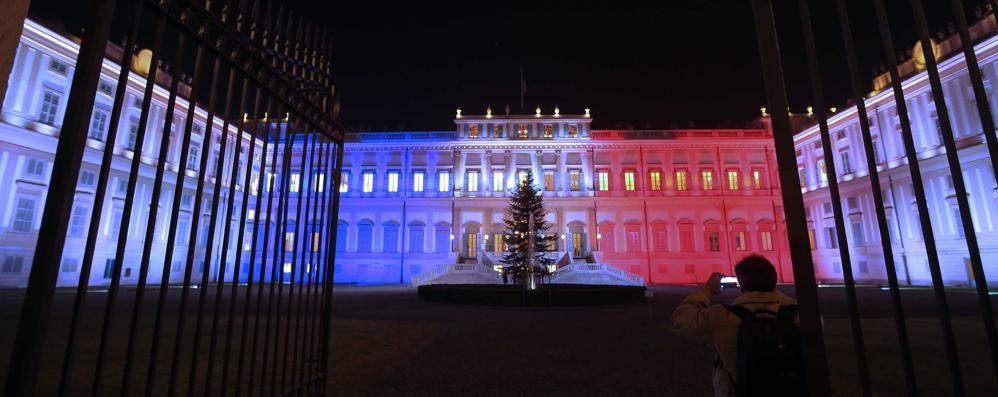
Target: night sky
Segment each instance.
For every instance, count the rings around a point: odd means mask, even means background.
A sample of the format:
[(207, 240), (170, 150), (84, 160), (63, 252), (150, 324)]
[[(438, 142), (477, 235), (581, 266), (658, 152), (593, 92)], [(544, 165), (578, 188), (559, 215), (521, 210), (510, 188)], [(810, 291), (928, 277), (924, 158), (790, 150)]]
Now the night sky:
[[(524, 113), (531, 113), (538, 104), (549, 115), (557, 104), (563, 114), (581, 114), (584, 107), (592, 108), (595, 128), (661, 128), (739, 126), (756, 118), (764, 99), (750, 0), (676, 0), (634, 3), (600, 1), (589, 4), (571, 1), (524, 4), (509, 2), (465, 2), (453, 3), (289, 0), (284, 3), (330, 30), (333, 41), (334, 75), (341, 95), (343, 125), (352, 130), (451, 130), (455, 107), (461, 107), (465, 114), (483, 114), (488, 104), (499, 114), (508, 104), (514, 113), (520, 113), (520, 69), (522, 65), (527, 88)], [(851, 96), (833, 0), (810, 1), (829, 105), (841, 105)], [(800, 110), (811, 102), (795, 1), (774, 1), (792, 106)], [(870, 0), (849, 0), (849, 6), (865, 84), (883, 59)], [(912, 18), (907, 1), (888, 0), (897, 48), (908, 49), (915, 40)], [(70, 32), (73, 18), (83, 12), (65, 1), (34, 0), (32, 14), (65, 21)], [(949, 0), (926, 0), (933, 33), (951, 19)], [(971, 19), (973, 7), (984, 0), (964, 0)]]

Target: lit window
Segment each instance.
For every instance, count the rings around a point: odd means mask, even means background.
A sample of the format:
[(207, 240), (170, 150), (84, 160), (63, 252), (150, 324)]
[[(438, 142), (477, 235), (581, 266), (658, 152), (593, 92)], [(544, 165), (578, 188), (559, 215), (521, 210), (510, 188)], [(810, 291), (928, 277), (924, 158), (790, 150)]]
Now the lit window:
[(90, 129), (88, 133), (89, 138), (101, 141), (104, 141), (104, 133), (107, 127), (108, 112), (95, 108), (92, 118)]
[[(318, 192), (319, 193), (323, 193), (324, 191), (324, 177), (325, 177), (324, 173), (319, 173), (315, 175), (314, 180), (314, 191)], [(253, 189), (255, 190), (255, 185)]]
[(283, 272), (286, 273), (290, 273), (291, 271), (291, 263), (287, 262), (286, 261), (283, 265)]
[(320, 232), (313, 232), (312, 235), (312, 251), (315, 252), (319, 250), (320, 246)]
[(471, 139), (475, 139), (479, 138), (479, 126), (477, 125), (470, 125), (469, 128), (469, 138)]
[(625, 190), (630, 191), (635, 191), (635, 180), (634, 182), (635, 172), (633, 171), (624, 171), (624, 178)]
[(255, 218), (255, 210), (253, 209), (247, 209), (247, 213), (246, 218), (248, 220), (254, 220)]
[(399, 171), (389, 171), (388, 174), (388, 192), (394, 193), (398, 192), (399, 178)]
[(504, 179), (504, 175), (502, 171), (493, 171), (492, 176), (493, 192), (503, 192), (505, 183)]
[(684, 191), (688, 190), (688, 185), (687, 170), (675, 170), (676, 182), (676, 186), (678, 191)]
[(467, 176), (468, 177), (467, 184), (467, 192), (477, 192), (479, 189), (479, 171), (468, 171)]
[(578, 138), (578, 126), (573, 124), (568, 126), (568, 137), (571, 138)]
[(555, 178), (554, 171), (545, 171), (544, 176), (544, 181), (545, 191), (555, 191)]
[(597, 172), (598, 178), (598, 187), (600, 191), (609, 191), (609, 172), (605, 170), (601, 170)]
[(756, 190), (762, 189), (761, 178), (761, 170), (756, 169), (752, 171), (753, 185), (754, 189), (758, 189)]
[(340, 193), (347, 193), (349, 190), (349, 186), (350, 172), (348, 171), (342, 171), (341, 174), (340, 186), (339, 189)]
[(270, 192), (273, 187), (275, 182), (276, 176), (274, 173), (268, 173), (266, 179), (266, 184), (265, 191)]
[(295, 233), (293, 232), (287, 232), (285, 233), (284, 244), (284, 250), (287, 251), (292, 251), (294, 247), (295, 241)]
[(736, 231), (735, 234), (735, 249), (738, 251), (747, 251), (747, 243), (745, 233), (744, 231)]
[(374, 177), (374, 171), (365, 171), (362, 175), (362, 189), (363, 193), (373, 193)]
[(492, 127), (493, 138), (494, 137), (502, 137), (503, 133), (503, 126), (499, 125), (496, 125)]
[(713, 190), (713, 172), (710, 170), (702, 170), (701, 172), (702, 184), (703, 190), (707, 191), (708, 190)]
[(60, 95), (53, 91), (46, 90), (43, 95), (41, 108), (39, 116), (39, 122), (53, 126), (55, 125), (56, 114), (58, 110), (61, 98)]
[(574, 170), (569, 170), (569, 187), (570, 191), (580, 191), (580, 176), (581, 172), (576, 169), (572, 169)]
[(21, 232), (30, 232), (34, 218), (34, 214), (37, 200), (29, 197), (21, 197), (17, 200), (17, 204), (14, 221), (12, 226), (14, 231)]
[(709, 251), (715, 252), (719, 252), (720, 250), (719, 238), (720, 232), (716, 231), (708, 231), (707, 233), (708, 247)]
[(441, 171), (438, 175), (438, 190), (441, 192), (446, 192), (450, 191), (450, 171)]
[(657, 191), (661, 190), (661, 172), (656, 170), (650, 172), (650, 190)]
[(763, 251), (773, 251), (772, 240), (772, 231), (762, 231), (760, 234), (761, 245)]
[(810, 248), (811, 250), (815, 250), (816, 249), (815, 232), (813, 228), (809, 228), (808, 231), (808, 235)]
[(727, 172), (728, 182), (728, 190), (737, 190), (740, 188), (739, 177), (739, 172), (736, 170), (730, 170)]
[(417, 171), (413, 173), (413, 192), (424, 192), (424, 182), (425, 172), (421, 171)]
[(518, 177), (518, 184), (523, 184), (527, 179), (528, 174), (529, 172), (525, 170), (519, 170), (517, 175)]
[(820, 183), (827, 183), (827, 176), (825, 167), (825, 163), (824, 159), (822, 159), (817, 161), (817, 163), (820, 179)]
[(300, 174), (296, 173), (292, 173), (290, 176), (290, 186), (289, 188), (290, 192), (296, 193), (299, 192), (300, 186)]
[(529, 128), (527, 124), (520, 124), (519, 123), (517, 132), (518, 134), (518, 138), (523, 139), (528, 138), (529, 130)]
[(546, 138), (553, 138), (553, 126), (551, 125), (544, 125), (543, 130), (543, 137)]

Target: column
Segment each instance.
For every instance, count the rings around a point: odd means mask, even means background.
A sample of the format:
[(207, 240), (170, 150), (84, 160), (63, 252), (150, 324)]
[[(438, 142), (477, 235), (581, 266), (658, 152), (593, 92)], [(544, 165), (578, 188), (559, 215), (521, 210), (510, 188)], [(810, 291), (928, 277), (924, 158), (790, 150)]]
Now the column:
[(455, 195), (459, 195), (459, 192), (464, 192), (464, 162), (465, 158), (460, 151), (454, 151), (453, 154), (454, 169), (452, 177), (454, 185), (454, 191)]
[(561, 149), (555, 150), (558, 160), (556, 171), (556, 194), (559, 196), (564, 196), (565, 192), (569, 191), (568, 181), (569, 183), (568, 171), (565, 166), (566, 158), (565, 160), (566, 155)]
[(583, 185), (579, 187), (581, 192), (589, 192), (592, 187), (592, 177), (593, 179), (592, 170), (592, 161), (593, 151), (583, 151), (582, 154), (582, 167), (581, 174), (583, 178), (582, 184)]
[(507, 171), (505, 176), (506, 182), (506, 189), (511, 189), (516, 186), (516, 153), (512, 152), (511, 150), (507, 150), (506, 153)]
[(542, 167), (539, 165), (542, 161), (543, 152), (540, 150), (536, 150), (535, 154), (531, 158), (531, 163), (532, 171), (534, 178), (534, 186), (543, 189), (543, 180), (544, 176), (541, 172)]
[(482, 162), (481, 160), (482, 168), (482, 174), (481, 179), (484, 185), (482, 191), (485, 195), (489, 195), (488, 192), (491, 192), (492, 186), (491, 179), (492, 181), (491, 158), (491, 150), (486, 150), (482, 155)]

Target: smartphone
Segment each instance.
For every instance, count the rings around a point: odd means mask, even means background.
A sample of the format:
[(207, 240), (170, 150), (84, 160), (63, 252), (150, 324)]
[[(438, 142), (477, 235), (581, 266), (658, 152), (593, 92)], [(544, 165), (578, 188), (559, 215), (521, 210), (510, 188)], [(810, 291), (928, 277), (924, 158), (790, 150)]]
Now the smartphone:
[(720, 280), (720, 284), (722, 288), (740, 288), (737, 278), (735, 276), (727, 275), (722, 275)]

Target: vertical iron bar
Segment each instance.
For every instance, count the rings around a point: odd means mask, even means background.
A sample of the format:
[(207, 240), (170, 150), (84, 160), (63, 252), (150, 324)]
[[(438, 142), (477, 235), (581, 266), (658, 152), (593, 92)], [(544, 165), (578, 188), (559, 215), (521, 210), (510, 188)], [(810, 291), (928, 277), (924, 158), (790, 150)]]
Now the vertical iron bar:
[[(302, 270), (299, 277), (300, 284), (295, 325), (295, 343), (293, 351), (291, 378), (294, 382), (300, 364), (304, 370), (304, 364), (299, 362), (299, 351), (303, 344), (304, 336), (303, 332), (307, 319), (302, 318), (303, 308), (307, 308), (312, 274), (311, 270), (313, 265), (312, 261), (313, 257), (312, 252), (313, 214), (311, 210), (318, 198), (318, 194), (313, 197), (313, 193), (318, 185), (316, 163), (318, 134), (313, 132), (311, 151), (307, 170), (309, 171), (308, 188), (305, 201), (304, 234), (304, 240), (302, 258)], [(303, 175), (307, 169), (303, 168)]]
[[(257, 87), (252, 116), (254, 127), (250, 131), (250, 147), (246, 161), (246, 168), (244, 178), (239, 231), (237, 237), (235, 261), (233, 269), (233, 277), (230, 296), (230, 304), (227, 323), (228, 322), (223, 352), (222, 378), (219, 395), (225, 396), (228, 382), (229, 356), (231, 346), (238, 296), (239, 277), (244, 249), (240, 248), (245, 244), (245, 227), (249, 199), (249, 195), (255, 150), (256, 146), (257, 126), (255, 120), (257, 120), (263, 98), (263, 87)], [(247, 288), (247, 303), (249, 299), (249, 288)], [(246, 128), (246, 121), (243, 121), (243, 128)], [(243, 327), (245, 330), (246, 324), (244, 317)], [(253, 274), (247, 274), (251, 278)]]
[[(57, 395), (64, 396), (68, 393), (71, 383), (73, 364), (77, 341), (80, 316), (85, 303), (89, 285), (97, 239), (99, 234), (108, 181), (113, 158), (120, 118), (128, 81), (131, 70), (127, 62), (121, 62), (105, 143), (103, 155), (92, 207), (91, 218), (83, 255), (79, 280), (73, 306), (64, 356), (59, 386)], [(124, 44), (122, 59), (131, 59), (137, 48), (135, 44), (143, 7), (137, 4), (133, 17), (133, 24)]]
[(853, 94), (855, 98), (862, 138), (876, 214), (882, 249), (886, 268), (896, 330), (898, 337), (902, 366), (904, 372), (907, 394), (911, 396), (917, 395), (917, 390), (910, 344), (902, 304), (892, 244), (885, 211), (881, 184), (879, 176), (869, 123), (856, 56), (853, 37), (846, 4), (843, 0), (835, 0), (839, 16), (840, 28), (843, 39)]
[[(965, 58), (969, 76), (973, 90), (980, 119), (988, 150), (994, 178), (998, 178), (998, 137), (995, 133), (995, 126), (993, 116), (988, 103), (987, 94), (984, 88), (982, 75), (970, 35), (962, 0), (952, 0), (951, 4)], [(996, 329), (994, 312), (991, 301), (986, 275), (981, 261), (971, 260), (971, 264), (985, 332), (989, 345), (992, 361), (992, 366), (998, 379), (998, 333)], [(967, 220), (961, 209), (961, 217)], [(968, 250), (971, 243), (968, 237)], [(979, 249), (976, 256), (980, 259)], [(973, 243), (976, 245), (976, 235)], [(969, 228), (973, 230), (972, 223)]]
[[(188, 168), (189, 154), (189, 148), (195, 119), (197, 90), (200, 86), (200, 77), (204, 55), (203, 47), (197, 45), (192, 79), (188, 80), (189, 97), (182, 140), (180, 147), (180, 156), (171, 206), (171, 213), (166, 250), (164, 256), (164, 266), (153, 326), (153, 336), (146, 381), (145, 394), (152, 395), (155, 389), (156, 371), (160, 344), (159, 339), (161, 331), (163, 312), (165, 308), (170, 280), (170, 274), (173, 270), (172, 265), (175, 249), (178, 243), (177, 234), (180, 206), (185, 190), (185, 179)], [(179, 350), (179, 345), (173, 347)], [(193, 223), (193, 218), (188, 224)]]
[[(221, 199), (221, 192), (228, 136), (231, 103), (236, 70), (229, 70), (227, 80), (225, 105), (219, 113), (223, 116), (222, 127), (219, 133), (220, 137), (220, 148), (214, 173), (213, 190), (211, 205), (211, 214), (204, 256), (204, 266), (202, 266), (201, 282), (199, 286), (199, 292), (193, 340), (191, 362), (189, 370), (187, 395), (194, 395), (196, 384), (199, 359), (198, 354), (200, 345), (201, 331), (208, 290), (209, 277), (212, 266), (212, 255), (217, 223), (219, 203)], [(212, 139), (211, 135), (207, 135), (206, 139)], [(224, 62), (219, 58), (218, 63)]]
[[(319, 350), (321, 354), (319, 372), (324, 380), (328, 380), (329, 361), (331, 356), (329, 353), (331, 336), (332, 302), (332, 297), (334, 285), (335, 263), (335, 246), (338, 230), (335, 226), (338, 222), (338, 215), (340, 192), (339, 186), (342, 182), (342, 168), (344, 148), (344, 142), (334, 142), (335, 153), (334, 158), (335, 167), (333, 174), (335, 178), (333, 185), (331, 204), (329, 208), (330, 212), (329, 238), (327, 244), (326, 265), (327, 269), (324, 275), (323, 286), (324, 291), (321, 318), (321, 328), (320, 332), (321, 340)], [(326, 389), (326, 382), (322, 383), (324, 392)]]
[(813, 98), (826, 165), (826, 175), (836, 230), (836, 235), (843, 274), (848, 312), (861, 394), (867, 396), (872, 395), (866, 350), (855, 287), (855, 283), (846, 233), (840, 193), (838, 187), (838, 178), (826, 114), (823, 88), (808, 4), (807, 0), (798, 0), (799, 9)]
[[(249, 80), (240, 78), (242, 85), (240, 97), (237, 107), (236, 117), (242, 116), (243, 118), (236, 128), (235, 146), (233, 148), (233, 161), (231, 165), (231, 172), (227, 189), (228, 190), (226, 208), (224, 212), (222, 236), (219, 265), (217, 274), (211, 327), (209, 333), (208, 358), (205, 383), (203, 389), (205, 396), (211, 395), (214, 377), (215, 349), (218, 336), (218, 321), (221, 309), (221, 303), (224, 296), (224, 286), (232, 229), (233, 207), (239, 177), (238, 173), (241, 159), (243, 139), (243, 130), (245, 126), (245, 116), (243, 112), (245, 108), (250, 82)], [(235, 275), (232, 283), (236, 283)]]
[[(275, 238), (275, 259), (280, 258), (275, 265), (274, 277), (277, 281), (276, 304), (273, 305), (275, 318), (274, 323), (273, 352), (272, 356), (273, 364), (270, 375), (270, 393), (277, 393), (277, 369), (278, 365), (277, 354), (280, 340), (281, 304), (283, 296), (284, 272), (284, 261), (286, 257), (286, 240), (288, 204), (290, 194), (289, 190), (290, 178), (290, 161), (295, 132), (290, 131), (289, 119), (286, 115), (284, 120), (285, 126), (285, 140), (284, 155), (282, 159), (281, 183), (282, 185), (278, 224), (279, 234)], [(265, 345), (270, 341), (269, 333), (270, 314), (268, 309), (268, 332), (264, 337)], [(264, 364), (264, 369), (271, 360), (267, 360), (265, 355)], [(263, 387), (260, 392), (263, 393)]]
[[(120, 394), (124, 396), (130, 395), (129, 391), (131, 380), (132, 370), (139, 329), (139, 323), (142, 313), (144, 297), (152, 251), (153, 240), (155, 236), (160, 197), (162, 193), (162, 187), (171, 139), (173, 120), (175, 113), (177, 92), (182, 76), (175, 76), (183, 66), (183, 59), (186, 43), (184, 34), (180, 33), (176, 46), (175, 63), (178, 67), (172, 78), (161, 135), (160, 146), (157, 162), (155, 176), (152, 182), (152, 191), (150, 199), (141, 259), (140, 262), (139, 279), (136, 287), (131, 320), (126, 345), (126, 353), (121, 384)], [(168, 284), (169, 270), (170, 263), (163, 263), (165, 281), (160, 280), (163, 287)], [(153, 345), (158, 343), (159, 334), (154, 332)], [(175, 193), (174, 201), (177, 201)]]
[(332, 183), (333, 177), (330, 172), (332, 156), (329, 143), (323, 144), (324, 152), (324, 161), (323, 168), (325, 177), (321, 202), (318, 207), (321, 212), (320, 219), (320, 244), (316, 251), (317, 270), (315, 275), (314, 284), (313, 308), (311, 314), (311, 325), (309, 329), (308, 343), (309, 355), (311, 361), (306, 379), (314, 380), (318, 372), (319, 360), (320, 353), (318, 348), (320, 317), (321, 298), (325, 292), (322, 281), (327, 273), (329, 264), (322, 258), (329, 236), (327, 229), (330, 220), (328, 216), (327, 199), (330, 189), (335, 187)]
[(774, 141), (779, 167), (780, 182), (793, 266), (797, 299), (802, 309), (799, 314), (805, 353), (805, 366), (809, 396), (828, 396), (830, 388), (813, 264), (807, 236), (803, 200), (795, 165), (796, 159), (789, 117), (783, 110), (788, 108), (776, 29), (773, 14), (771, 0), (752, 0), (753, 11), (768, 105), (773, 109), (771, 122), (774, 133)]
[(137, 126), (136, 141), (132, 150), (133, 156), (131, 160), (127, 190), (120, 223), (112, 278), (107, 300), (95, 367), (95, 371), (91, 388), (92, 395), (96, 396), (100, 394), (100, 388), (109, 341), (110, 326), (113, 322), (114, 308), (120, 286), (120, 281), (129, 234), (131, 213), (134, 205), (135, 193), (138, 184), (139, 174), (152, 97), (160, 64), (162, 42), (165, 29), (166, 16), (162, 16), (158, 19), (154, 41), (154, 49), (149, 63), (150, 67), (146, 80), (146, 85), (143, 96), (139, 121)]
[(921, 229), (924, 243), (943, 335), (944, 345), (949, 362), (949, 368), (955, 394), (964, 395), (960, 365), (957, 354), (955, 339), (941, 272), (938, 255), (931, 224), (920, 167), (914, 144), (912, 131), (898, 67), (894, 54), (896, 53), (885, 6), (882, 0), (874, 0), (874, 8), (878, 21), (878, 25), (890, 76), (899, 119), (901, 126), (901, 135), (912, 180), (912, 187), (917, 206)]
[[(246, 349), (247, 335), (249, 330), (248, 321), (254, 284), (253, 277), (255, 273), (256, 257), (259, 235), (259, 221), (262, 216), (261, 209), (263, 201), (263, 186), (267, 181), (267, 153), (270, 141), (270, 124), (269, 115), (273, 108), (273, 98), (268, 96), (266, 110), (262, 119), (264, 131), (262, 135), (263, 141), (261, 152), (260, 179), (257, 183), (256, 198), (252, 231), (252, 239), (249, 262), (247, 289), (243, 310), (244, 316), (239, 345), (239, 354), (237, 362), (235, 395), (240, 397), (242, 388), (242, 376)], [(260, 264), (261, 273), (258, 282), (257, 307), (253, 322), (254, 334), (253, 353), (256, 347), (255, 334), (259, 319), (259, 309), (264, 281), (265, 247), (262, 252), (264, 257)], [(250, 362), (251, 370), (255, 365), (255, 354)], [(269, 234), (264, 233), (264, 246), (269, 238)], [(253, 381), (252, 375), (249, 379), (251, 390)], [(268, 209), (267, 221), (269, 224), (269, 207)], [(258, 129), (261, 123), (256, 122)]]
[(70, 89), (70, 95), (58, 141), (38, 236), (44, 236), (34, 254), (26, 292), (20, 315), (3, 394), (10, 396), (32, 395), (35, 389), (42, 350), (46, 340), (50, 312), (54, 290), (57, 282), (59, 265), (64, 249), (80, 165), (84, 154), (86, 137), (105, 50), (116, 4), (115, 0), (94, 0), (88, 15)]
[[(289, 276), (289, 284), (287, 308), (288, 319), (285, 323), (285, 335), (281, 376), (281, 390), (287, 387), (289, 359), (290, 357), (289, 352), (293, 352), (293, 348), (291, 344), (291, 334), (292, 330), (291, 319), (294, 295), (296, 284), (294, 281), (295, 270), (301, 271), (297, 264), (300, 242), (300, 238), (302, 202), (305, 195), (301, 191), (303, 184), (299, 178), (297, 197), (297, 202), (294, 214), (295, 218), (294, 227), (294, 240), (292, 248), (291, 266)], [(307, 160), (308, 147), (310, 135), (307, 131), (303, 131), (303, 138), (299, 160), (300, 179), (304, 173)], [(299, 121), (295, 125), (301, 125)]]
[[(198, 242), (198, 234), (202, 217), (201, 210), (203, 202), (204, 186), (208, 176), (207, 170), (213, 142), (212, 138), (215, 112), (213, 109), (217, 106), (216, 96), (221, 64), (221, 59), (214, 59), (213, 63), (205, 126), (202, 133), (202, 141), (197, 180), (192, 217), (186, 256), (186, 262), (184, 278), (180, 301), (178, 307), (178, 315), (173, 355), (172, 353), (167, 395), (173, 397), (176, 393), (176, 384), (183, 339), (187, 316), (186, 310), (189, 298), (195, 258)], [(188, 117), (195, 117), (194, 113)]]

